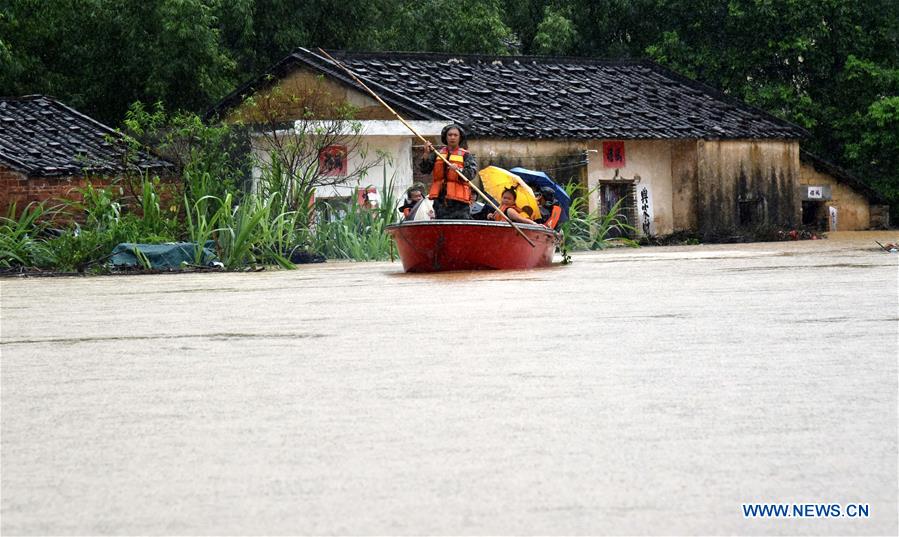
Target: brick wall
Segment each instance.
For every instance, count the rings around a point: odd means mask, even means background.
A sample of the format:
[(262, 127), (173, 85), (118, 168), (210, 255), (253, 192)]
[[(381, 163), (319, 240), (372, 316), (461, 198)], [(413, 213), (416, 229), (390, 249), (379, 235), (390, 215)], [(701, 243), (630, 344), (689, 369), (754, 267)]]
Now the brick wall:
[[(15, 202), (18, 213), (30, 202), (45, 202), (50, 206), (58, 204), (62, 200), (79, 200), (80, 196), (75, 190), (86, 187), (89, 182), (96, 188), (101, 188), (109, 185), (117, 179), (113, 177), (76, 177), (72, 176), (56, 177), (29, 177), (22, 173), (0, 166), (0, 215), (6, 215), (11, 205)], [(180, 198), (179, 188), (180, 184), (177, 178), (168, 177), (163, 179), (163, 183), (158, 190), (164, 210), (172, 203), (177, 203)], [(134, 200), (128, 188), (123, 185), (121, 203), (128, 205)]]
[(10, 206), (15, 203), (19, 211), (29, 203), (45, 201), (52, 205), (56, 199), (73, 197), (72, 189), (85, 186), (87, 180), (77, 177), (29, 177), (22, 173), (0, 166), (0, 214), (6, 214)]

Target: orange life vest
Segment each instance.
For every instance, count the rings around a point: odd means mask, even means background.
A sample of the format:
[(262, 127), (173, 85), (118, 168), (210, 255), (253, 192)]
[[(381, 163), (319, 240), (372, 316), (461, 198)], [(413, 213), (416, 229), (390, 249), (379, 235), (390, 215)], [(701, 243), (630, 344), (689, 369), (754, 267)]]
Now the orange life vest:
[[(442, 159), (437, 158), (433, 170), (433, 182), (430, 189), (428, 197), (433, 200), (439, 197), (444, 184), (446, 184), (446, 199), (454, 200), (468, 204), (470, 202), (471, 188), (468, 182), (454, 170), (446, 170), (447, 166)], [(468, 151), (460, 147), (451, 152), (448, 147), (442, 151), (443, 155), (454, 165), (461, 169), (464, 163), (464, 157)]]
[(544, 223), (547, 227), (551, 229), (555, 229), (561, 216), (562, 216), (562, 211), (560, 205), (553, 205), (553, 207), (550, 216), (546, 219)]
[(507, 210), (513, 208), (520, 214), (522, 213), (522, 209), (515, 205), (509, 205), (503, 204), (499, 206), (499, 211), (494, 212), (494, 220), (497, 221), (504, 222), (508, 220), (501, 215), (505, 215)]

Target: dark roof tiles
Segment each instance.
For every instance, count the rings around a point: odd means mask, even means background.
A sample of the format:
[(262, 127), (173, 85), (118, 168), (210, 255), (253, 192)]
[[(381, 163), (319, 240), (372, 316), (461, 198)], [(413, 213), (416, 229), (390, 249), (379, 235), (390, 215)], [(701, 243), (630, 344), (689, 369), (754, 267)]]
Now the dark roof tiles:
[[(341, 53), (332, 54), (356, 73), (385, 99), (411, 118), (435, 120), (455, 119), (467, 123), (473, 137), (507, 136), (521, 138), (721, 138), (736, 139), (801, 138), (807, 134), (803, 129), (650, 62), (609, 62), (585, 59), (511, 56), (497, 57), (420, 53)], [(301, 48), (270, 69), (280, 76), (299, 66), (319, 70), (363, 91), (339, 68), (318, 53)], [(264, 75), (236, 90), (211, 110), (208, 115), (220, 114), (254, 91), (266, 79)], [(517, 117), (533, 117), (530, 122), (521, 122)], [(446, 91), (452, 91), (456, 98), (449, 98)]]
[[(59, 102), (39, 95), (17, 98), (0, 98), (0, 164), (33, 176), (82, 175), (87, 172), (94, 173), (116, 173), (124, 170), (123, 157), (128, 148), (121, 134)], [(140, 169), (169, 169), (172, 165), (145, 152), (138, 152), (135, 163)]]

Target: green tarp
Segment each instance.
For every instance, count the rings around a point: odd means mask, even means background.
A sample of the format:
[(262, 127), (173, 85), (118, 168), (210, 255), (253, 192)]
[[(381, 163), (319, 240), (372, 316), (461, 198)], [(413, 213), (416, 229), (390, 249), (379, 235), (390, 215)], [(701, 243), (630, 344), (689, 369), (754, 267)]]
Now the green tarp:
[(203, 249), (198, 264), (196, 257), (196, 243), (177, 243), (155, 244), (121, 243), (114, 248), (109, 264), (116, 267), (132, 267), (145, 268), (147, 264), (140, 262), (139, 255), (145, 258), (151, 269), (174, 269), (181, 268), (183, 263), (194, 265), (213, 266), (218, 261), (214, 249), (215, 245), (213, 241), (207, 241)]

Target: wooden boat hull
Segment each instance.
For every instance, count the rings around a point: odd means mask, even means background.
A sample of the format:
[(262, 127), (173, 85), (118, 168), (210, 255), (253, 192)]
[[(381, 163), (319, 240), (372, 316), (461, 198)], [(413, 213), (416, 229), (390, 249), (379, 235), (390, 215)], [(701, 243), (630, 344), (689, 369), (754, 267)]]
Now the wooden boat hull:
[(387, 230), (396, 242), (405, 272), (427, 272), (493, 269), (527, 269), (551, 265), (555, 248), (560, 236), (542, 226), (530, 225), (519, 225), (523, 232), (537, 246), (532, 247), (508, 223), (498, 222), (455, 220), (432, 220), (389, 225)]

